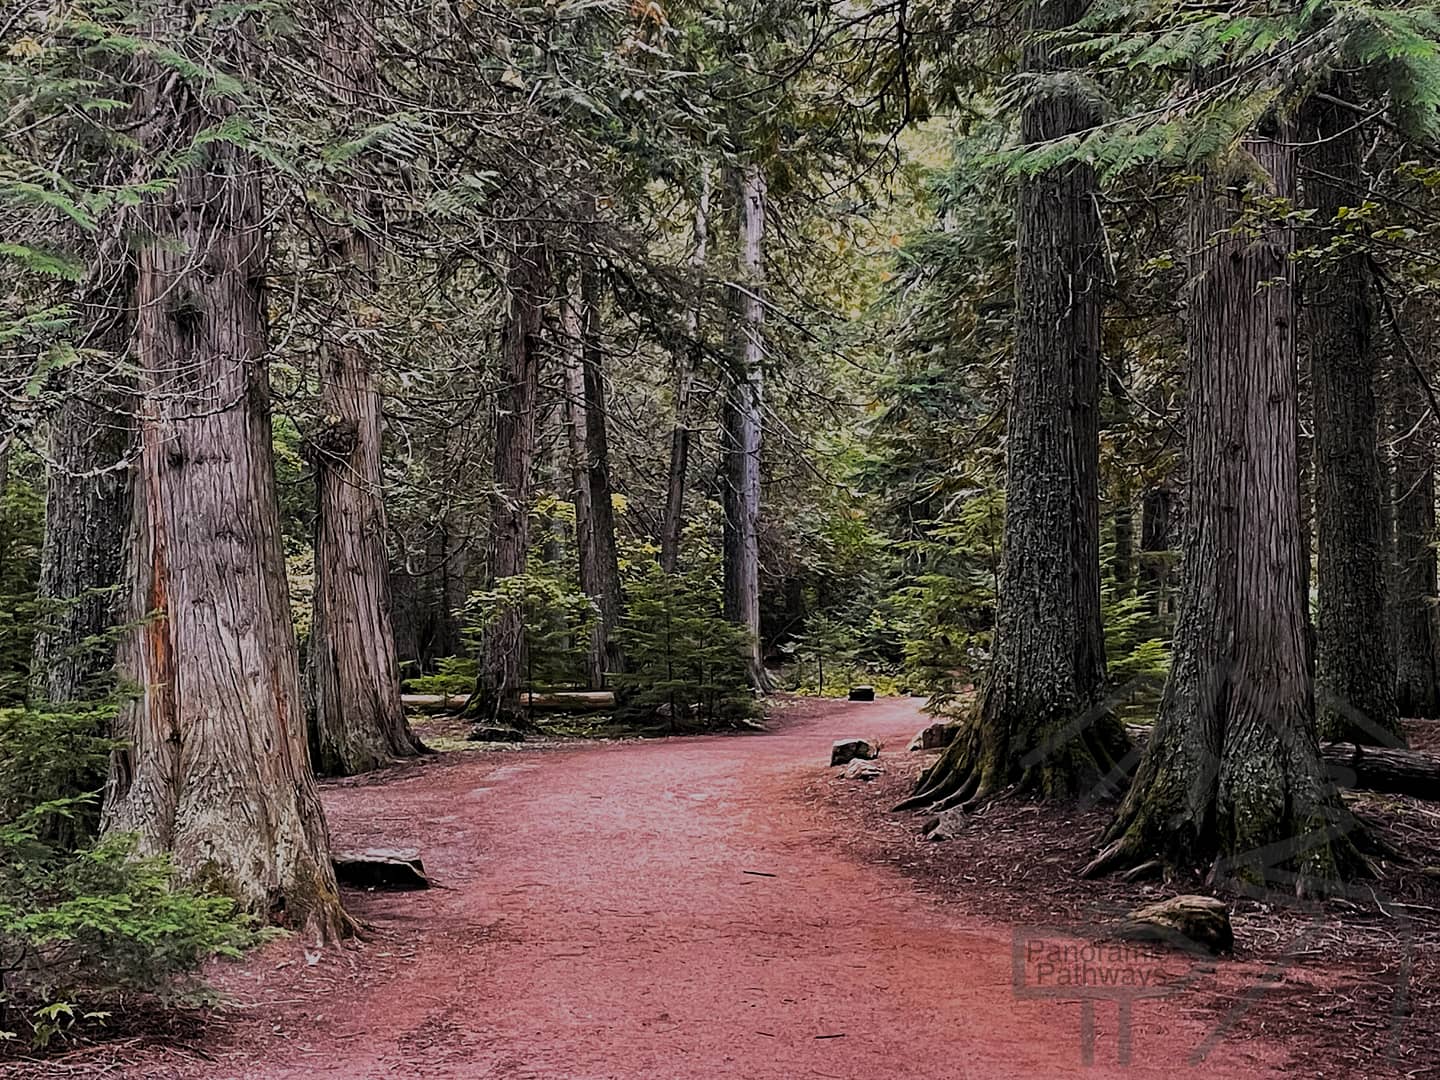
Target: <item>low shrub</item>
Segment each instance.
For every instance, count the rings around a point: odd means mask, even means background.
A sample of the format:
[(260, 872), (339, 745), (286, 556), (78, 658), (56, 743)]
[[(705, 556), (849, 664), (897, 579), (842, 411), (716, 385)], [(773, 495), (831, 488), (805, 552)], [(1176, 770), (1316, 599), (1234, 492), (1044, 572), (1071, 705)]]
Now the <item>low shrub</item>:
[(26, 1040), (40, 1047), (104, 1021), (113, 1011), (141, 1000), (167, 1005), (194, 1001), (205, 992), (195, 973), (209, 956), (234, 955), (257, 939), (258, 930), (230, 899), (207, 894), (181, 883), (167, 858), (139, 853), (134, 836), (113, 834), (96, 838), (98, 791), (75, 793), (76, 785), (95, 781), (113, 744), (97, 734), (111, 707), (87, 711), (0, 710), (0, 1040)]

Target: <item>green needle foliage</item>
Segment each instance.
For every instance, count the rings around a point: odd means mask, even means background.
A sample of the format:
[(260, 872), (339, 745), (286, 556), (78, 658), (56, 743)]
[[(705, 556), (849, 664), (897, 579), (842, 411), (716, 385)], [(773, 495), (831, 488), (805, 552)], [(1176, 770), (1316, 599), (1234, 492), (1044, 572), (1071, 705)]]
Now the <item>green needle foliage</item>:
[(736, 722), (757, 714), (757, 704), (747, 685), (745, 633), (724, 619), (716, 552), (692, 546), (682, 572), (667, 575), (658, 566), (656, 550), (647, 546), (632, 550), (626, 562), (626, 614), (619, 633), (627, 660), (627, 670), (618, 683), (627, 710), (640, 717), (667, 716), (675, 727), (712, 727)]
[(96, 840), (99, 794), (67, 795), (102, 778), (112, 743), (95, 735), (114, 712), (114, 705), (66, 711), (15, 708), (0, 710), (0, 1039), (26, 1039), (40, 1046), (101, 1024), (116, 1008), (193, 1003), (206, 994), (195, 973), (205, 960), (216, 955), (234, 956), (257, 940), (257, 930), (230, 899), (211, 895), (180, 883), (167, 859), (137, 853), (133, 837), (115, 833)]

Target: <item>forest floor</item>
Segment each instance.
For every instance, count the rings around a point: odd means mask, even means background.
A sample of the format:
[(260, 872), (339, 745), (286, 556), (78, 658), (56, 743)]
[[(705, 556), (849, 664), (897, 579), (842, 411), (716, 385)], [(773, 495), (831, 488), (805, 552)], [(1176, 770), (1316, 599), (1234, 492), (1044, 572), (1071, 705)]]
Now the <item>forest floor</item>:
[[(211, 973), (225, 1003), (207, 1013), (62, 1054), (40, 1064), (0, 1066), (0, 1077), (77, 1076), (211, 1080), (402, 1077), (585, 1080), (596, 1078), (795, 1080), (806, 1077), (947, 1079), (1068, 1076), (1093, 1059), (1087, 1076), (1385, 1075), (1338, 1053), (1313, 1055), (1327, 1021), (1252, 1008), (1236, 1021), (1231, 1013), (1264, 971), (1270, 924), (1243, 911), (1237, 914), (1238, 958), (1217, 963), (1133, 949), (1118, 958), (1096, 954), (1086, 919), (1115, 886), (1078, 884), (1065, 870), (1083, 855), (1084, 833), (1049, 822), (1043, 835), (1003, 823), (984, 856), (966, 848), (968, 836), (938, 847), (915, 839), (916, 819), (882, 812), (922, 763), (903, 748), (924, 719), (912, 700), (869, 703), (802, 702), (781, 707), (768, 733), (454, 752), (356, 781), (325, 784), (324, 797), (337, 847), (418, 846), (437, 887), (418, 893), (347, 893), (348, 907), (369, 926), (363, 940), (315, 954), (286, 938)], [(854, 734), (882, 739), (885, 776), (868, 785), (826, 768), (831, 740)], [(1110, 985), (1099, 1001), (1083, 1007), (1062, 980), (1079, 962), (1147, 983), (1146, 996)], [(1305, 967), (1287, 1009), (1349, 983), (1350, 962)], [(1432, 1055), (1399, 1072), (1435, 1065)], [(1287, 989), (1302, 969), (1285, 968)]]

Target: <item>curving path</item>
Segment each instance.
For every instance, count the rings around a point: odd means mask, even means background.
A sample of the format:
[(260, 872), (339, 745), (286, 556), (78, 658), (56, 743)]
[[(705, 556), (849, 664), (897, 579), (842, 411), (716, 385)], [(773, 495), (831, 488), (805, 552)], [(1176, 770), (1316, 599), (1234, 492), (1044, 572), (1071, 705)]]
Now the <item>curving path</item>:
[[(440, 888), (421, 894), (359, 897), (355, 906), (377, 931), (361, 948), (295, 960), (293, 945), (275, 947), (221, 977), (245, 1018), (204, 1057), (170, 1057), (132, 1075), (230, 1078), (401, 1077), (597, 1080), (868, 1078), (888, 1080), (1071, 1076), (1082, 1070), (1080, 1006), (1072, 1002), (1018, 997), (1012, 985), (1012, 927), (960, 917), (914, 895), (910, 883), (884, 868), (852, 862), (831, 841), (822, 816), (800, 797), (806, 782), (821, 771), (834, 737), (874, 733), (900, 748), (923, 721), (911, 701), (839, 706), (766, 735), (678, 739), (560, 750), (458, 755), (369, 784), (330, 786), (324, 797), (341, 844), (418, 843)], [(1278, 1076), (1284, 1051), (1262, 1044), (1220, 1044), (1198, 1069), (1185, 1064), (1211, 1025), (1182, 995), (1134, 1005), (1129, 1066), (1117, 1061), (1116, 1008), (1099, 1006), (1091, 1077)]]

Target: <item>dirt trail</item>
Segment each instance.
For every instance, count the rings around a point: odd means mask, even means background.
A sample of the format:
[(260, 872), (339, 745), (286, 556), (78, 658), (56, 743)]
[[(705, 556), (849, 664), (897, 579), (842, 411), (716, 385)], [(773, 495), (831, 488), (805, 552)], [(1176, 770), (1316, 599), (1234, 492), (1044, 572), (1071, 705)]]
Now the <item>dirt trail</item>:
[[(324, 1077), (581, 1078), (882, 1078), (1059, 1077), (1081, 1070), (1081, 1007), (1074, 1002), (1020, 998), (1012, 986), (1012, 928), (958, 917), (920, 899), (897, 873), (847, 860), (799, 792), (826, 760), (831, 739), (857, 733), (880, 735), (895, 754), (922, 721), (912, 702), (840, 705), (766, 735), (665, 740), (558, 751), (460, 755), (377, 784), (329, 787), (325, 799), (340, 844), (417, 843), (441, 888), (422, 894), (358, 896), (354, 905), (378, 932), (360, 951), (328, 952), (311, 966), (276, 947), (222, 977), (246, 1018), (202, 1060), (166, 1058), (127, 1075), (238, 1078)], [(1185, 1064), (1212, 1027), (1182, 996), (1134, 1004), (1131, 1065), (1117, 1061), (1117, 1009), (1110, 1003), (1098, 1007), (1093, 1076), (1262, 1075), (1279, 1072), (1285, 1053), (1273, 1045), (1220, 1043), (1199, 1067)]]

